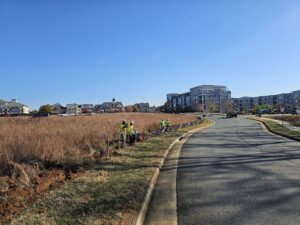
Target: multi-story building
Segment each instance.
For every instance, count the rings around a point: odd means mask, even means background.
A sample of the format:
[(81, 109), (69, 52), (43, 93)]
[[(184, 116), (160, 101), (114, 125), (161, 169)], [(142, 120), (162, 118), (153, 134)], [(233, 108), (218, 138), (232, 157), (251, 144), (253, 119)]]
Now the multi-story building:
[(231, 93), (226, 86), (210, 85), (202, 85), (190, 89), (190, 91), (186, 93), (182, 94), (167, 94), (167, 102), (168, 110), (173, 111), (209, 111), (209, 106), (213, 104), (216, 109), (216, 111), (223, 112), (224, 108), (223, 104), (231, 98)]
[(198, 110), (196, 109), (200, 106), (202, 107), (204, 111), (208, 111), (209, 104), (213, 104), (217, 107), (217, 111), (222, 112), (224, 111), (223, 106), (224, 108), (223, 103), (231, 99), (231, 93), (227, 88), (226, 86), (208, 85), (203, 85), (191, 89), (190, 91), (191, 95), (191, 105), (193, 110)]
[(243, 97), (241, 98), (235, 98), (233, 99), (234, 103), (237, 108), (236, 109), (237, 111), (246, 112), (252, 112), (252, 110), (254, 107), (257, 101), (258, 103), (259, 99), (250, 97)]
[(167, 97), (168, 111), (175, 110), (177, 110), (179, 108), (178, 99), (179, 94), (173, 93), (172, 94), (168, 94)]
[(300, 109), (300, 90), (296, 91), (295, 91), (291, 93), (290, 101), (291, 101), (293, 106), (298, 109)]
[(252, 97), (246, 97), (238, 98), (234, 99), (238, 106), (238, 110), (241, 112), (253, 112), (253, 109), (258, 105), (266, 105), (271, 107), (273, 111), (279, 111), (282, 107), (284, 108), (286, 112), (292, 112), (296, 109), (300, 108), (300, 90), (289, 93), (285, 93), (281, 94), (264, 96)]
[(0, 114), (9, 115), (18, 115), (29, 114), (29, 106), (26, 105), (18, 102), (16, 99), (12, 99), (11, 101), (0, 100)]

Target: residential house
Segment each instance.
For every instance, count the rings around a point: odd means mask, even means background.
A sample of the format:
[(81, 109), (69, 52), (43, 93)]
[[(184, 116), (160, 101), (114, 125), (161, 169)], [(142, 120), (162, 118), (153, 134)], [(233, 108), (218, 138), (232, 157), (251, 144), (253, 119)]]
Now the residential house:
[(134, 105), (137, 107), (137, 108), (139, 112), (149, 112), (150, 110), (150, 104), (148, 103), (138, 103)]
[(55, 103), (57, 104), (52, 105), (52, 108), (51, 113), (55, 115), (64, 114), (65, 114), (67, 110), (66, 107), (63, 106), (59, 103)]
[(81, 113), (81, 109), (80, 109), (78, 104), (74, 103), (72, 104), (67, 104), (66, 107), (66, 113), (68, 114), (72, 114), (77, 115)]
[(94, 107), (94, 112), (97, 113), (104, 113), (104, 110), (102, 108), (102, 104), (96, 104)]
[(0, 115), (3, 114), (4, 114), (4, 106), (6, 102), (7, 101), (2, 100), (1, 98), (0, 101)]
[(103, 110), (105, 112), (122, 112), (123, 110), (123, 106), (122, 102), (103, 102), (105, 103), (101, 104), (101, 110)]
[(18, 102), (16, 99), (12, 99), (11, 101), (0, 100), (0, 114), (9, 115), (18, 115), (29, 114), (29, 106), (26, 105)]
[(84, 104), (80, 105), (80, 106), (82, 113), (86, 114), (89, 113), (93, 113), (94, 111), (94, 105), (92, 104)]

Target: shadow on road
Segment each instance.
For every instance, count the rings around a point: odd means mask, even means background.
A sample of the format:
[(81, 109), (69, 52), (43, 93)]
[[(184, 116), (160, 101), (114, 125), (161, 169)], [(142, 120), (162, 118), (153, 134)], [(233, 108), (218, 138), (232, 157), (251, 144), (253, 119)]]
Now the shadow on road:
[[(277, 225), (281, 224), (300, 225), (300, 211), (299, 207), (300, 197), (300, 144), (292, 141), (263, 132), (259, 126), (238, 126), (234, 129), (227, 127), (218, 126), (201, 134), (197, 134), (185, 144), (179, 159), (177, 177), (177, 185), (179, 225), (197, 224), (200, 220), (202, 224), (236, 224), (243, 225), (263, 224)], [(164, 170), (177, 169), (176, 165), (172, 164)]]

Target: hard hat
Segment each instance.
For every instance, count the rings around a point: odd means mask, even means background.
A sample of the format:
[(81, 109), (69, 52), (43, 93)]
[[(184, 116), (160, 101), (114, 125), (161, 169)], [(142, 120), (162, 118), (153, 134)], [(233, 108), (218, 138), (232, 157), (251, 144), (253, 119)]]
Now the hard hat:
[(134, 124), (134, 121), (129, 122), (132, 124)]

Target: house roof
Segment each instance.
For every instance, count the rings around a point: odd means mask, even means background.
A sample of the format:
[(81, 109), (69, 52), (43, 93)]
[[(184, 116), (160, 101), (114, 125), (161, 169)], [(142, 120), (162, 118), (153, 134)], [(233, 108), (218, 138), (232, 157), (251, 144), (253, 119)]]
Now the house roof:
[[(101, 105), (105, 106), (103, 105), (112, 105), (114, 103), (112, 102), (105, 102)], [(122, 102), (117, 102), (114, 104), (119, 105), (123, 105)]]
[(149, 106), (151, 104), (147, 103), (137, 103), (134, 105), (141, 106)]
[(52, 107), (62, 107), (60, 108), (64, 107), (59, 103), (55, 103), (55, 105), (54, 103)]
[(93, 108), (94, 106), (94, 104), (81, 104), (81, 107), (89, 107)]
[(28, 107), (28, 106), (21, 103), (9, 101), (10, 102), (6, 102), (6, 106), (9, 107)]

